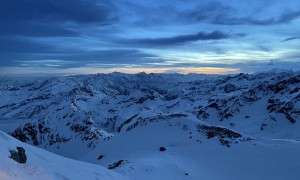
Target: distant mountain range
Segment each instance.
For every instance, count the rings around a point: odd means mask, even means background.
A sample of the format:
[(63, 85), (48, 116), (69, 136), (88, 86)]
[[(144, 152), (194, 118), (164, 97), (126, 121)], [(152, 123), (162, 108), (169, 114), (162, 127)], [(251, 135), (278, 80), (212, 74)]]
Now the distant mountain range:
[(33, 145), (63, 156), (104, 166), (117, 172), (130, 179), (283, 179), (297, 179), (300, 175), (297, 170), (300, 166), (297, 160), (300, 156), (300, 72), (286, 71), (270, 71), (261, 73), (251, 74), (221, 75), (177, 74), (148, 74), (144, 73), (132, 74), (115, 73), (107, 74), (83, 75), (47, 78), (19, 79), (0, 79), (0, 129), (23, 142)]

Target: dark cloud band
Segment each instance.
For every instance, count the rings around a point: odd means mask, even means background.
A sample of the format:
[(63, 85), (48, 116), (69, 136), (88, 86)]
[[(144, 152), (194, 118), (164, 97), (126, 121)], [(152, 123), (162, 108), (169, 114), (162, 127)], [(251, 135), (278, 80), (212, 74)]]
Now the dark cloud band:
[(290, 41), (293, 40), (300, 39), (300, 37), (291, 37), (287, 38), (281, 41), (282, 42)]
[[(129, 44), (138, 45), (145, 46), (143, 45), (158, 46), (170, 46), (183, 45), (189, 43), (191, 43), (197, 41), (217, 40), (227, 39), (231, 37), (233, 37), (234, 36), (229, 34), (221, 31), (214, 31), (210, 33), (203, 32), (199, 32), (196, 34), (192, 34), (182, 35), (171, 37), (155, 38), (135, 39), (122, 40), (119, 42)], [(242, 34), (238, 35), (239, 36)]]

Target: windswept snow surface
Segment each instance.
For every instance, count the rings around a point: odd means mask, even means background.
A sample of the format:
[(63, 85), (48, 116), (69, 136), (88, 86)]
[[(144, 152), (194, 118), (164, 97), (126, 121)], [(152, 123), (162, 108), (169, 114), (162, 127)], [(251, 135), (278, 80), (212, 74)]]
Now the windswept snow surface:
[[(0, 179), (3, 180), (57, 180), (77, 179), (106, 180), (126, 180), (126, 178), (101, 166), (69, 159), (53, 154), (49, 152), (27, 144), (21, 142), (1, 131), (0, 132)], [(23, 147), (27, 156), (27, 164), (20, 164), (9, 158), (10, 155), (9, 150), (15, 150), (17, 146)]]
[[(116, 136), (111, 140), (100, 145), (93, 151), (81, 159), (85, 161), (107, 166), (120, 160), (126, 160), (126, 162), (115, 170), (123, 175), (135, 180), (169, 179), (176, 180), (190, 179), (225, 180), (279, 180), (286, 179), (298, 180), (300, 176), (299, 168), (300, 150), (300, 145), (299, 141), (294, 142), (265, 139), (254, 139), (248, 140), (247, 137), (239, 138), (233, 140), (229, 147), (222, 145), (217, 136), (208, 140), (207, 136), (198, 131), (197, 126), (204, 124), (188, 119), (174, 119), (171, 121), (166, 121), (156, 122), (149, 125), (140, 126), (126, 133), (122, 133)], [(162, 152), (158, 148), (162, 146), (167, 150)], [(104, 156), (101, 160), (96, 159), (100, 154)], [(229, 142), (232, 139), (228, 138)]]

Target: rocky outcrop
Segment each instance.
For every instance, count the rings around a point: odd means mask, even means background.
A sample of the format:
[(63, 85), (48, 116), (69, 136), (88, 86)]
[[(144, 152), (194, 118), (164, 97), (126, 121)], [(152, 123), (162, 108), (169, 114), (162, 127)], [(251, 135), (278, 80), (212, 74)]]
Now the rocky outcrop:
[(22, 147), (17, 147), (17, 151), (15, 150), (10, 150), (8, 151), (12, 154), (8, 157), (14, 160), (19, 163), (24, 164), (27, 162), (27, 157), (25, 151), (26, 150)]
[(244, 137), (240, 134), (230, 130), (226, 128), (220, 127), (210, 126), (202, 125), (198, 125), (197, 128), (198, 132), (207, 137), (207, 139), (216, 138), (218, 139), (221, 145), (229, 147), (233, 143), (237, 143), (240, 141), (250, 141), (253, 139), (246, 137)]

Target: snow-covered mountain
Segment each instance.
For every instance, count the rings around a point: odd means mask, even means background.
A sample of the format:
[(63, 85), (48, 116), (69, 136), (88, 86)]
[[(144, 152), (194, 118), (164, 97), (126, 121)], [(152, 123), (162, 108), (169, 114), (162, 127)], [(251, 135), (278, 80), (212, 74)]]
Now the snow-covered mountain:
[(66, 157), (101, 165), (118, 172), (131, 179), (276, 179), (297, 179), (300, 175), (297, 171), (300, 166), (296, 159), (300, 157), (300, 130), (300, 72), (286, 71), (271, 71), (257, 74), (220, 75), (176, 74), (128, 74), (118, 73), (30, 79), (9, 79), (1, 78), (0, 83), (0, 129), (20, 140)]

